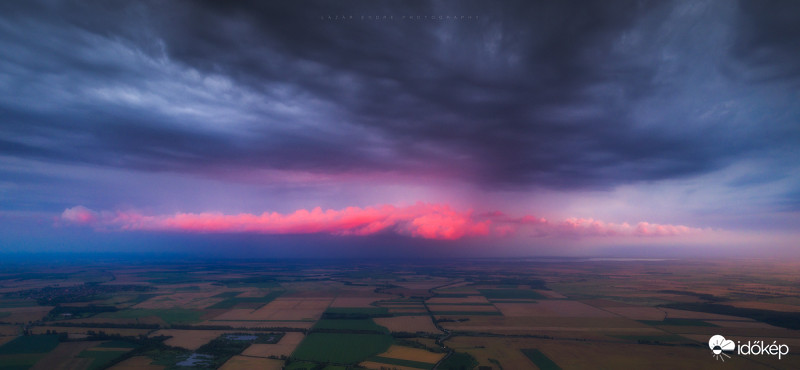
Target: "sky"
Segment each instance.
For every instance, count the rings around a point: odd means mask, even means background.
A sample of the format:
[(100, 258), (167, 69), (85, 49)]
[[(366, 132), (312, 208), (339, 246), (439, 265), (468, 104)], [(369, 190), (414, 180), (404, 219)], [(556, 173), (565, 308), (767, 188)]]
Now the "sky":
[(170, 253), (239, 257), (340, 257), (686, 256), (800, 256), (800, 3), (793, 1), (361, 1), (303, 1), (3, 1), (0, 11), (0, 253)]

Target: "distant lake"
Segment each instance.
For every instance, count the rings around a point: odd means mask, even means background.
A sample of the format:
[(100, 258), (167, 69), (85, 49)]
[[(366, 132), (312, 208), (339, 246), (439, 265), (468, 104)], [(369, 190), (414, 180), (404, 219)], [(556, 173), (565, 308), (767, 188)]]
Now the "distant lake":
[(178, 366), (187, 367), (191, 367), (199, 365), (206, 365), (206, 362), (210, 361), (214, 356), (204, 354), (192, 353), (189, 358), (176, 364)]

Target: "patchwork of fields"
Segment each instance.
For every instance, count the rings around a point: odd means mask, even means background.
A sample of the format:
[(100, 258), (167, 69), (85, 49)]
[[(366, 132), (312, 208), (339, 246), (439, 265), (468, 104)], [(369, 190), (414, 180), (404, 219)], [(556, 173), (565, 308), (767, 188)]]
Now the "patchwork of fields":
[[(695, 368), (719, 367), (707, 346), (709, 336), (719, 334), (743, 340), (770, 339), (800, 349), (800, 291), (794, 272), (799, 266), (779, 262), (738, 264), (734, 261), (704, 261), (593, 262), (581, 261), (542, 262), (465, 261), (397, 266), (376, 264), (344, 268), (339, 265), (264, 262), (167, 266), (120, 266), (95, 272), (91, 266), (33, 268), (24, 275), (0, 272), (0, 369), (182, 369), (205, 368), (240, 369), (347, 369), (356, 366), (374, 369), (448, 369)], [(800, 368), (800, 357), (791, 354), (780, 360), (766, 356), (733, 356), (724, 363), (724, 369)]]

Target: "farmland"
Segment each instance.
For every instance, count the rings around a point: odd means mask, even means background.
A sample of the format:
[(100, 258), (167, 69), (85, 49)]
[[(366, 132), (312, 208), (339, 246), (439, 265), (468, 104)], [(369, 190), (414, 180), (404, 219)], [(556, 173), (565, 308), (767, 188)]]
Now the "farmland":
[(308, 335), (292, 355), (300, 360), (328, 363), (352, 364), (357, 363), (363, 359), (369, 357), (376, 355), (388, 349), (392, 342), (392, 338), (388, 335), (372, 334), (326, 333), (313, 333)]
[(800, 347), (800, 289), (795, 272), (800, 266), (786, 262), (692, 261), (470, 261), (391, 265), (375, 262), (350, 267), (316, 262), (244, 262), (117, 266), (112, 270), (81, 266), (30, 267), (29, 272), (0, 275), (0, 369), (45, 369), (59, 367), (70, 369), (156, 369), (205, 367), (286, 369), (351, 367), (412, 369), (451, 368), (512, 369), (605, 367), (666, 368), (718, 366), (707, 347), (707, 339), (716, 333), (741, 340), (771, 339), (792, 346), (792, 353), (780, 360), (764, 356), (734, 356), (726, 361), (725, 368), (800, 368), (794, 348)]

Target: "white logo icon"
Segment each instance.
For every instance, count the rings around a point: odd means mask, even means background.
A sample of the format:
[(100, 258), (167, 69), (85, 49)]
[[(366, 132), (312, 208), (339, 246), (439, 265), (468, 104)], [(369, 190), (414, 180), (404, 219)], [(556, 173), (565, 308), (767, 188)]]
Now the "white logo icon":
[(726, 340), (723, 336), (719, 335), (715, 335), (710, 338), (709, 343), (709, 347), (712, 351), (715, 358), (724, 362), (724, 357), (730, 358), (730, 356), (723, 352), (730, 352), (735, 350), (736, 346), (734, 342), (730, 340)]

